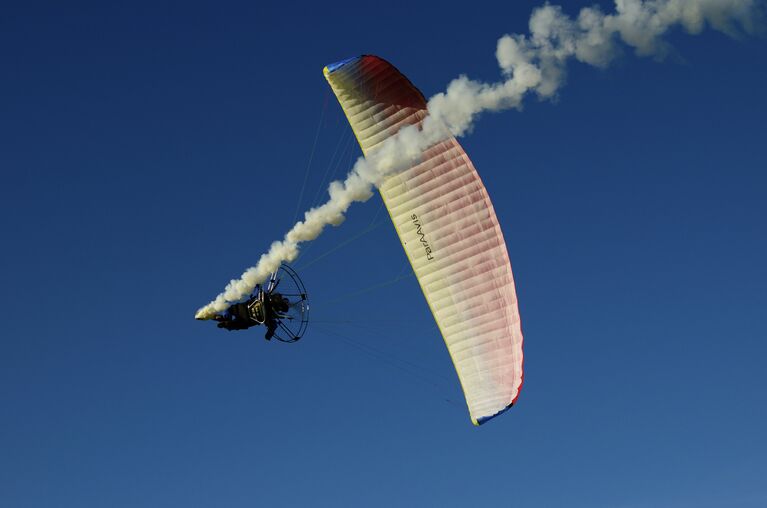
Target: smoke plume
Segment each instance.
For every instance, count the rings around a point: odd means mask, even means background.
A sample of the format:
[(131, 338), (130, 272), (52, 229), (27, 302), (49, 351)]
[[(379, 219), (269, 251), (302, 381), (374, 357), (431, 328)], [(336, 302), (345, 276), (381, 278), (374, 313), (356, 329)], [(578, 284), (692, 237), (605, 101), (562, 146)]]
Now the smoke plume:
[(650, 56), (661, 60), (671, 48), (663, 38), (670, 30), (680, 26), (690, 34), (698, 34), (707, 26), (731, 36), (754, 32), (761, 24), (763, 7), (758, 0), (615, 0), (615, 12), (608, 14), (595, 7), (582, 8), (575, 18), (566, 15), (561, 7), (548, 4), (534, 10), (529, 21), (529, 35), (505, 35), (497, 41), (496, 57), (503, 79), (495, 83), (482, 83), (462, 75), (448, 84), (446, 91), (434, 95), (428, 102), (428, 115), (419, 127), (409, 125), (381, 144), (366, 158), (358, 159), (344, 181), (333, 181), (329, 187), (329, 201), (305, 213), (304, 219), (295, 224), (280, 241), (275, 241), (254, 267), (246, 270), (239, 279), (231, 281), (222, 293), (196, 313), (197, 319), (207, 319), (248, 295), (285, 261), (290, 262), (297, 257), (300, 244), (317, 238), (327, 225), (339, 225), (344, 219), (344, 214), (352, 203), (366, 201), (384, 177), (412, 163), (428, 147), (450, 135), (461, 136), (469, 133), (480, 113), (521, 107), (524, 98), (532, 93), (541, 99), (552, 99), (565, 81), (567, 64), (571, 59), (604, 69), (628, 47), (639, 56)]

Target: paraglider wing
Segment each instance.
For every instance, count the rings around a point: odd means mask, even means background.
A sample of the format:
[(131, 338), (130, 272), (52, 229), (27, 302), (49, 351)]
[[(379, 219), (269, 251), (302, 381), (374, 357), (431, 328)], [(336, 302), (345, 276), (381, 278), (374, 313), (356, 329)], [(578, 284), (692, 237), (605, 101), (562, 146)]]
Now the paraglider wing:
[[(450, 353), (463, 389), (473, 424), (478, 425), (511, 407), (518, 397), (523, 381), (523, 342), (516, 294), (508, 252), (491, 201), (472, 163), (455, 138), (449, 137), (427, 148), (412, 165), (385, 178), (379, 189), (403, 246)], [(426, 101), (418, 89), (393, 66), (379, 57), (366, 55), (345, 60), (325, 67), (324, 74), (345, 112), (364, 154), (368, 157), (387, 138), (394, 135), (404, 126), (420, 124), (427, 115)]]

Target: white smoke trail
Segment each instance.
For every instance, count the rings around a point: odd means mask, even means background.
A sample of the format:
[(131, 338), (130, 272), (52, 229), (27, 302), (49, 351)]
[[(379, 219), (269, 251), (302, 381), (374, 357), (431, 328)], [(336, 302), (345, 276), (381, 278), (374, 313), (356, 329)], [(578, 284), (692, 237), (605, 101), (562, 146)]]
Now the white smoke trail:
[(670, 48), (662, 38), (668, 31), (680, 25), (690, 34), (700, 33), (706, 25), (731, 36), (753, 32), (761, 25), (763, 6), (759, 0), (615, 0), (615, 13), (605, 14), (597, 7), (585, 7), (573, 18), (566, 16), (561, 7), (547, 4), (534, 10), (529, 21), (529, 35), (505, 35), (497, 42), (496, 57), (504, 79), (496, 83), (483, 83), (461, 76), (450, 83), (445, 92), (436, 94), (428, 102), (428, 115), (420, 127), (406, 127), (377, 147), (367, 158), (359, 158), (344, 181), (333, 181), (329, 187), (330, 199), (324, 204), (311, 210), (279, 241), (275, 241), (254, 267), (247, 269), (239, 279), (231, 281), (222, 293), (196, 313), (197, 319), (207, 319), (248, 295), (285, 261), (290, 262), (296, 258), (300, 243), (316, 239), (328, 224), (339, 225), (344, 219), (344, 214), (354, 201), (367, 201), (384, 176), (408, 165), (430, 146), (449, 135), (461, 136), (469, 132), (480, 113), (521, 107), (524, 96), (533, 93), (542, 99), (553, 98), (564, 82), (567, 62), (572, 59), (601, 68), (607, 67), (621, 52), (624, 45), (633, 48), (637, 55), (663, 58)]

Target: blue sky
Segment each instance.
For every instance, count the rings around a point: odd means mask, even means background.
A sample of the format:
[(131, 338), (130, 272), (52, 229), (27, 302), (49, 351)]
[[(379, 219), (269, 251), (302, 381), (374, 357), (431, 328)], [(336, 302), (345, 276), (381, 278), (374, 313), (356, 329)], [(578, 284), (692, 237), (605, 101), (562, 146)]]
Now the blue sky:
[[(194, 312), (259, 256), (294, 223), (295, 213), (323, 200), (326, 174), (340, 178), (358, 154), (341, 113), (321, 75), (324, 64), (362, 53), (379, 54), (399, 67), (429, 97), (461, 73), (491, 82), (499, 79), (494, 43), (504, 33), (524, 33), (534, 1), (501, 6), (479, 2), (453, 7), (427, 2), (367, 6), (358, 3), (263, 7), (250, 3), (20, 4), (6, 7), (0, 22), (0, 140), (1, 306), (6, 316), (0, 352), (0, 505), (17, 507), (154, 506), (459, 506), (487, 504), (527, 507), (755, 507), (767, 505), (765, 322), (767, 271), (764, 120), (767, 116), (765, 38), (732, 39), (711, 30), (693, 38), (677, 30), (669, 35), (675, 50), (663, 63), (627, 54), (606, 71), (573, 63), (556, 102), (528, 100), (523, 111), (484, 115), (464, 143), (490, 193), (511, 252), (525, 334), (525, 385), (515, 409), (480, 428), (471, 426), (448, 354), (413, 277), (370, 290), (407, 272), (404, 254), (378, 197), (351, 209), (346, 223), (323, 234), (296, 263), (311, 294), (313, 326), (303, 341), (291, 346), (264, 342), (260, 333), (227, 333), (193, 319)], [(319, 136), (302, 201), (299, 195), (319, 122)], [(572, 15), (586, 3), (567, 2), (564, 10)], [(332, 162), (338, 145), (342, 163)]]

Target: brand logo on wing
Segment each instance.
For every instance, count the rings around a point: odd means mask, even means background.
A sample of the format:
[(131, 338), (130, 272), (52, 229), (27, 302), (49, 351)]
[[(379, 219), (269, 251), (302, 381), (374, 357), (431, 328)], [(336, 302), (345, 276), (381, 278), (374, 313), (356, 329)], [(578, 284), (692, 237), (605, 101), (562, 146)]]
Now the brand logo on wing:
[(428, 260), (434, 260), (433, 252), (431, 247), (426, 239), (426, 235), (423, 231), (422, 225), (416, 213), (411, 215), (412, 222), (416, 228), (416, 232), (425, 251)]

